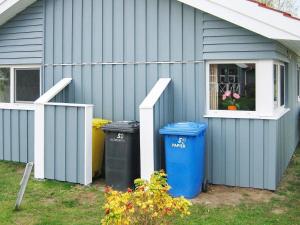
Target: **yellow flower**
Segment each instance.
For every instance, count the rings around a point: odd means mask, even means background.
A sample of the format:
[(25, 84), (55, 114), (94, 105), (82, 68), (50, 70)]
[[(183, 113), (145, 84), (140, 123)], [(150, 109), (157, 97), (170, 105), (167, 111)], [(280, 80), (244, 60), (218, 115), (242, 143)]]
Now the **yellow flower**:
[(148, 221), (152, 224), (166, 224), (166, 218), (173, 215), (179, 215), (183, 217), (189, 215), (190, 215), (189, 208), (191, 204), (190, 202), (182, 197), (178, 198), (173, 198), (168, 194), (168, 190), (170, 190), (170, 186), (168, 185), (166, 180), (167, 176), (163, 171), (153, 173), (149, 181), (141, 179), (136, 179), (135, 182), (136, 187), (135, 190), (128, 189), (128, 191), (124, 193), (116, 191), (108, 187), (105, 193), (106, 202), (102, 208), (106, 211), (104, 218), (100, 221), (104, 225), (117, 225), (142, 224), (142, 221)]

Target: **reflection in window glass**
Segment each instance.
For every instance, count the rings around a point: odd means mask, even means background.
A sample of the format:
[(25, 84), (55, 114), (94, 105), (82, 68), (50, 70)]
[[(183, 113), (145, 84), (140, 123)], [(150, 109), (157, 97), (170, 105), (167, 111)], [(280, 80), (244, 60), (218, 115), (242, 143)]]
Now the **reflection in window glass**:
[(16, 69), (15, 74), (15, 100), (21, 102), (25, 101), (26, 102), (31, 102), (36, 100), (40, 95), (40, 73), (39, 69)]
[(0, 68), (0, 102), (9, 103), (10, 101), (10, 68)]
[(210, 64), (209, 84), (210, 100), (210, 110), (234, 110), (255, 111), (255, 79), (256, 73), (255, 64), (251, 63), (240, 63), (236, 64)]
[(285, 103), (285, 68), (282, 64), (280, 67), (280, 104), (282, 107)]
[(298, 99), (299, 101), (300, 93), (300, 69), (298, 66), (297, 69), (297, 93)]
[(273, 77), (274, 81), (274, 105), (277, 106), (278, 106), (278, 66), (276, 63), (274, 66), (274, 79)]

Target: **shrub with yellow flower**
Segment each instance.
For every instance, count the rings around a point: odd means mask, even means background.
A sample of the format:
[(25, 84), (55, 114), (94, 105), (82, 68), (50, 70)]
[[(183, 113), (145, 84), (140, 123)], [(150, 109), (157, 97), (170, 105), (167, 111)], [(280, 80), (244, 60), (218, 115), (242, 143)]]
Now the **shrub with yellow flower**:
[(149, 181), (141, 179), (135, 179), (135, 190), (128, 189), (128, 192), (122, 192), (116, 191), (107, 186), (105, 193), (106, 201), (103, 207), (105, 211), (105, 215), (101, 222), (104, 225), (153, 225), (160, 224), (165, 225), (170, 221), (170, 217), (174, 215), (179, 215), (182, 217), (190, 215), (189, 206), (190, 208), (191, 203), (183, 197), (175, 198), (171, 197), (168, 193), (170, 187), (167, 183), (167, 175), (162, 171), (153, 173)]

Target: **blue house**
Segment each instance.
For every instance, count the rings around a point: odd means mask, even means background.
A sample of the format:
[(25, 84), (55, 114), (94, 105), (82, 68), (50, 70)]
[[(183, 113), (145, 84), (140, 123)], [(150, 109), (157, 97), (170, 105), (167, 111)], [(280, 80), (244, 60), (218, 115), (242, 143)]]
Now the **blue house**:
[[(35, 161), (35, 178), (57, 180), (85, 184), (92, 183), (91, 125), (93, 116), (113, 120), (137, 120), (141, 122), (141, 176), (146, 179), (154, 171), (164, 167), (164, 157), (161, 138), (157, 130), (168, 122), (189, 121), (200, 121), (208, 123), (207, 140), (207, 176), (209, 183), (275, 190), (291, 158), (299, 140), (299, 112), (300, 90), (299, 84), (300, 26), (299, 19), (251, 0), (45, 0), (3, 0), (0, 6), (0, 160), (22, 162)], [(236, 98), (234, 103), (229, 101), (234, 93)]]

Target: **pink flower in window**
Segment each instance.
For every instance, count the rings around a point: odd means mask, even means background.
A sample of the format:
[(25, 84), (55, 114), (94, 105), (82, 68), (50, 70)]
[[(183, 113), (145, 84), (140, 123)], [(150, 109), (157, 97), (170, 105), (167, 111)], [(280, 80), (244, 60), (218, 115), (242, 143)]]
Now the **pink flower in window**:
[(223, 94), (227, 97), (230, 97), (231, 95), (231, 91), (227, 91)]
[(223, 101), (226, 100), (227, 96), (224, 94), (223, 93), (222, 98)]
[(233, 93), (233, 97), (236, 99), (240, 99), (240, 95), (236, 93)]

